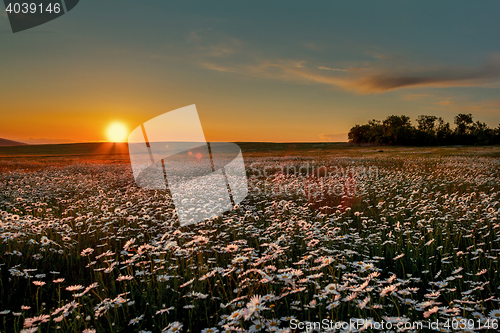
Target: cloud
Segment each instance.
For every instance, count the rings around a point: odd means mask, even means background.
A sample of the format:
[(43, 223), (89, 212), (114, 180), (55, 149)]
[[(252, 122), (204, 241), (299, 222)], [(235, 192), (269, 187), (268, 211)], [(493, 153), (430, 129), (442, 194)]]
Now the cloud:
[[(300, 60), (282, 60), (274, 61), (260, 59), (250, 63), (230, 65), (219, 65), (213, 62), (203, 62), (203, 66), (210, 69), (247, 75), (270, 79), (293, 81), (306, 84), (320, 84), (361, 94), (383, 93), (393, 90), (407, 88), (444, 87), (477, 86), (490, 84), (500, 79), (500, 61), (492, 62), (478, 68), (468, 68), (454, 67), (427, 69), (400, 68), (396, 69), (387, 68), (365, 67), (362, 71), (349, 69), (345, 70), (339, 70), (324, 66), (306, 66), (307, 62)], [(332, 72), (327, 74), (325, 71)]]
[(321, 70), (338, 71), (344, 72), (348, 71), (347, 69), (343, 69), (333, 68), (322, 66), (318, 66), (317, 68)]
[(321, 140), (333, 142), (348, 142), (348, 133), (332, 133), (330, 134), (320, 134), (319, 136)]
[(288, 60), (271, 61), (269, 60), (262, 60), (256, 63), (240, 65), (223, 65), (212, 62), (203, 62), (202, 65), (206, 68), (221, 71), (247, 75), (261, 78), (288, 81), (294, 81), (306, 84), (322, 84), (330, 86), (346, 86), (349, 84), (349, 80), (345, 78), (328, 75), (322, 75), (306, 67), (304, 61)]
[(56, 139), (38, 138), (28, 138), (30, 139), (25, 139), (21, 140), (22, 142), (30, 144), (53, 144), (72, 143), (78, 143), (78, 141), (67, 139)]
[(469, 103), (460, 108), (465, 112), (478, 112), (482, 114), (491, 114), (495, 115), (499, 113), (500, 111), (500, 100), (486, 100), (479, 103)]
[(454, 105), (454, 107), (452, 108), (428, 107), (424, 108), (427, 110), (436, 111), (441, 111), (446, 110), (458, 113), (472, 113), (474, 115), (497, 116), (500, 112), (500, 100), (486, 100), (473, 102), (469, 102), (465, 100), (454, 101), (450, 101), (448, 98), (443, 100), (432, 104), (442, 106), (447, 106)]
[(402, 57), (400, 56), (392, 55), (388, 55), (375, 52), (371, 51), (366, 51), (365, 54), (373, 57), (380, 60), (387, 61), (396, 61), (402, 59)]
[(452, 102), (448, 100), (445, 100), (438, 102), (432, 104), (443, 106), (446, 106), (456, 104), (456, 102)]
[(220, 57), (230, 55), (236, 52), (237, 46), (238, 48), (241, 44), (239, 41), (234, 39), (229, 41), (220, 43), (221, 44), (211, 46), (207, 48), (206, 48), (208, 52), (208, 55), (214, 57)]
[(317, 51), (322, 50), (323, 48), (315, 43), (311, 43), (313, 42), (309, 43), (306, 43), (305, 46), (306, 48)]
[(186, 39), (190, 42), (192, 42), (196, 43), (200, 42), (202, 38), (199, 32), (194, 31), (190, 32)]
[(432, 97), (435, 95), (429, 94), (407, 94), (403, 96), (402, 99), (406, 101), (413, 101), (423, 99), (427, 97)]
[[(377, 94), (399, 89), (412, 88), (475, 86), (486, 85), (500, 81), (500, 55), (495, 56), (481, 66), (475, 67), (445, 66), (411, 64), (403, 64), (401, 58), (372, 52), (368, 54), (378, 59), (377, 61), (366, 61), (354, 67), (340, 68), (336, 66), (326, 66), (312, 63), (302, 59), (275, 59), (263, 58), (257, 51), (249, 49), (244, 42), (226, 35), (207, 32), (194, 32), (189, 36), (188, 41), (194, 44), (198, 51), (193, 58), (198, 64), (207, 69), (268, 79), (288, 81), (304, 84), (317, 84), (348, 91), (358, 94)], [(417, 99), (418, 94), (412, 97)]]
[(489, 83), (494, 79), (500, 78), (500, 72), (499, 68), (493, 68), (489, 70), (480, 69), (476, 70), (470, 70), (459, 68), (455, 69), (441, 70), (425, 73), (391, 73), (390, 71), (363, 78), (357, 81), (357, 85), (361, 91), (369, 93), (372, 92), (383, 92), (401, 88), (420, 87), (445, 87), (474, 86), (483, 85)]
[(204, 31), (193, 31), (188, 35), (187, 40), (190, 43), (205, 57), (226, 57), (238, 52), (246, 44), (240, 40), (223, 34)]

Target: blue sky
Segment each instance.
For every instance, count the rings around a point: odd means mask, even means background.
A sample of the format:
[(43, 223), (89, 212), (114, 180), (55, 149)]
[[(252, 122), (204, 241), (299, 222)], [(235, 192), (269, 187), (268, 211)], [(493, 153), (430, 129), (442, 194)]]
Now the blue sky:
[(7, 17), (0, 15), (0, 90), (1, 108), (0, 137), (18, 140), (41, 139), (48, 141), (105, 141), (105, 130), (110, 122), (121, 121), (131, 130), (145, 121), (162, 113), (191, 104), (196, 104), (208, 141), (336, 141), (342, 139), (353, 125), (395, 114), (405, 114), (413, 119), (422, 114), (437, 115), (452, 123), (455, 114), (471, 112), (475, 118), (495, 128), (500, 122), (500, 3), (495, 1), (297, 1), (171, 1), (108, 0), (104, 1), (82, 1), (69, 13), (44, 25), (12, 35)]

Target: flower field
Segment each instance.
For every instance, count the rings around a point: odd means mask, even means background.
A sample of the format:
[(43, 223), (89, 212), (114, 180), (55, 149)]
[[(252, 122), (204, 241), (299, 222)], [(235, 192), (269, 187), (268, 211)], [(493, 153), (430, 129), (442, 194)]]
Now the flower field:
[[(369, 323), (382, 322), (394, 324), (390, 331), (422, 332), (436, 330), (429, 323), (438, 321), (440, 332), (498, 331), (500, 320), (500, 162), (498, 158), (484, 156), (392, 155), (304, 157), (300, 155), (276, 158), (254, 154), (244, 159), (248, 169), (249, 195), (236, 209), (208, 221), (181, 228), (177, 226), (175, 208), (167, 192), (140, 189), (135, 185), (128, 161), (88, 160), (64, 163), (37, 162), (35, 168), (30, 160), (0, 161), (0, 332), (280, 332), (305, 331), (292, 323), (364, 320), (364, 326), (331, 328), (337, 332), (378, 331)], [(320, 168), (327, 170), (319, 177), (313, 173)]]

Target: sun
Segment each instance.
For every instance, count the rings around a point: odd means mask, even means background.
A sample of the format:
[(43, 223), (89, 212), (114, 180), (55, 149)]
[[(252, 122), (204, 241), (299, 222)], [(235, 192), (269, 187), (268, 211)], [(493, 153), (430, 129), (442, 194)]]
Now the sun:
[(110, 124), (107, 129), (107, 135), (108, 141), (113, 142), (122, 142), (126, 141), (128, 133), (127, 128), (123, 123), (116, 122), (111, 124)]

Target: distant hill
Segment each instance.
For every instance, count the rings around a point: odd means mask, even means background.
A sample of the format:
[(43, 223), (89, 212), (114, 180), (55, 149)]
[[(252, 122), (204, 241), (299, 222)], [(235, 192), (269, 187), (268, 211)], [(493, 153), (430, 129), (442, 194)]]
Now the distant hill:
[(0, 146), (17, 146), (26, 145), (28, 144), (20, 142), (4, 139), (0, 138)]
[[(129, 160), (129, 152), (127, 143), (94, 142), (94, 143), (57, 144), (37, 145), (23, 145), (14, 147), (0, 147), (0, 158), (17, 156), (60, 157), (64, 156), (81, 157), (112, 156)], [(320, 152), (351, 147), (349, 143), (316, 142), (294, 143), (253, 142), (236, 142), (240, 147), (243, 154), (262, 154), (260, 153), (285, 155), (292, 152), (299, 154), (311, 154), (311, 152)]]

